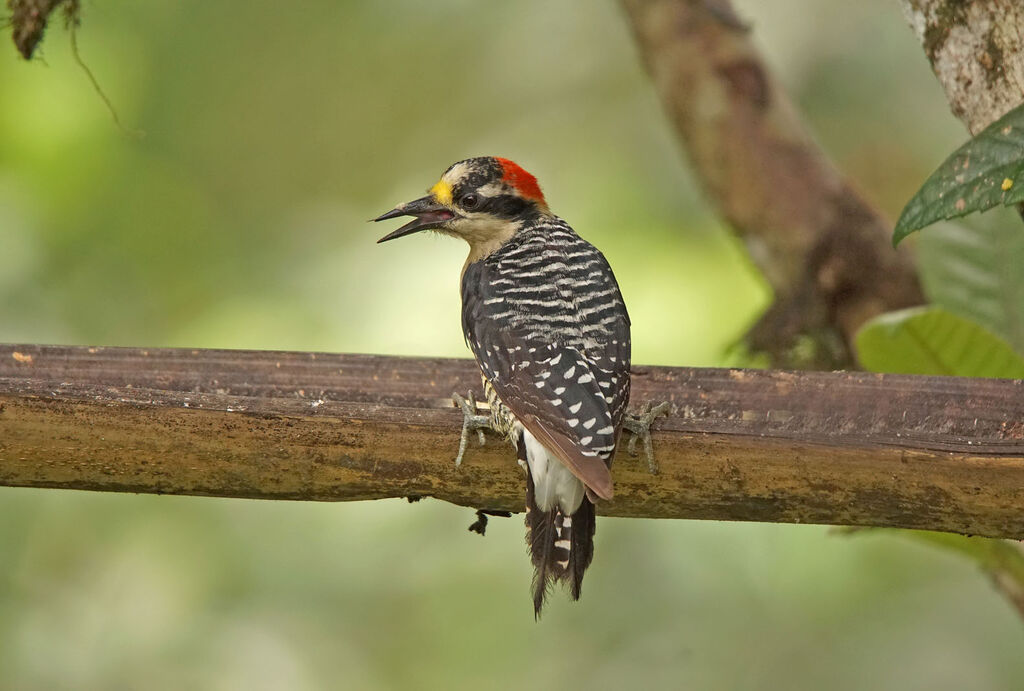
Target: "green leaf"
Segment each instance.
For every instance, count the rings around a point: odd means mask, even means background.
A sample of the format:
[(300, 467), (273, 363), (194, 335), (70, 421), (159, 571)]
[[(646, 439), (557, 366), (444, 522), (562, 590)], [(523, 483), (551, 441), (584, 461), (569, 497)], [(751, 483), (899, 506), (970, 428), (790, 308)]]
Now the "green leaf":
[(1020, 353), (1024, 354), (1024, 232), (1016, 213), (1002, 209), (967, 223), (939, 223), (920, 239), (917, 247), (919, 272), (925, 292), (931, 302), (978, 323), (1006, 340)]
[(856, 346), (860, 361), (868, 370), (899, 373), (985, 377), (1024, 378), (1024, 358), (1016, 354), (1007, 343), (977, 324), (937, 307), (907, 309), (882, 315), (868, 322), (856, 335)]
[(1024, 201), (1024, 103), (992, 124), (951, 155), (929, 178), (905, 207), (895, 227), (893, 242), (897, 244), (910, 233), (940, 220), (956, 218), (977, 211), (983, 211), (1000, 204), (1009, 205)]

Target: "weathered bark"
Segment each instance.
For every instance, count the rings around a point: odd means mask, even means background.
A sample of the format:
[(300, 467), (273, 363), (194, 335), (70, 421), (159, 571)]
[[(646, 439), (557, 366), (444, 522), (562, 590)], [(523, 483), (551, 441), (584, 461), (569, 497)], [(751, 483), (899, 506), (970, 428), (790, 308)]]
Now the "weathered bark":
[[(492, 437), (484, 449), (472, 444), (461, 469), (452, 465), (462, 418), (448, 396), (480, 385), (472, 361), (297, 353), (0, 346), (0, 485), (303, 500), (353, 500), (429, 495), (473, 508), (521, 510), (525, 483), (510, 446)], [(642, 459), (620, 453), (614, 466), (616, 497), (598, 508), (605, 515), (907, 527), (1000, 537), (1024, 538), (1024, 381), (834, 373), (659, 368), (635, 370), (633, 401), (670, 400), (672, 412), (657, 422), (654, 443), (661, 474), (650, 476)]]
[[(623, 0), (645, 63), (668, 114), (712, 202), (747, 243), (751, 255), (775, 290), (775, 304), (749, 334), (753, 347), (771, 354), (775, 363), (789, 366), (833, 368), (853, 363), (852, 338), (860, 324), (879, 313), (925, 302), (911, 259), (906, 250), (892, 251), (890, 222), (864, 200), (821, 151), (764, 64), (726, 0)], [(817, 346), (810, 358), (795, 346), (808, 335)]]
[(1017, 0), (901, 0), (903, 11), (920, 41), (938, 79), (945, 91), (953, 113), (975, 134), (1016, 106), (1024, 102), (1024, 6)]

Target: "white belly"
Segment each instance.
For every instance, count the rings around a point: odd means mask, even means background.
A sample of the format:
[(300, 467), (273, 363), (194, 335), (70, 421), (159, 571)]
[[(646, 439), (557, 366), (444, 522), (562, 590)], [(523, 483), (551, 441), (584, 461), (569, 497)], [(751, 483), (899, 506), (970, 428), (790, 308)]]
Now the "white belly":
[(528, 468), (534, 481), (536, 502), (541, 511), (549, 511), (557, 505), (566, 516), (572, 515), (579, 507), (585, 495), (585, 488), (582, 482), (555, 456), (548, 451), (525, 427), (523, 432)]

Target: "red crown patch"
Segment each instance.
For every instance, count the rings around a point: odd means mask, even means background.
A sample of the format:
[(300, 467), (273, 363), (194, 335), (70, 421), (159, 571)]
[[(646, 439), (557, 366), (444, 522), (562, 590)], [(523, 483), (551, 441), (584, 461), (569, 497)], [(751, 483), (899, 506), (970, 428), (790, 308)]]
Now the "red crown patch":
[(503, 171), (503, 181), (518, 191), (522, 197), (537, 202), (542, 205), (547, 205), (543, 194), (535, 177), (513, 161), (503, 158), (496, 158)]

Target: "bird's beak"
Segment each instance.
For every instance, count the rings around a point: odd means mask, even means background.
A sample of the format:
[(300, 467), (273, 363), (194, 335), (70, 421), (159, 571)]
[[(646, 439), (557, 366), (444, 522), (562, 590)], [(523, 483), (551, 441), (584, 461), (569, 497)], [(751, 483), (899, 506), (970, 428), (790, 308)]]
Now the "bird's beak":
[(383, 237), (377, 242), (379, 243), (391, 240), (424, 230), (439, 228), (455, 217), (455, 213), (438, 202), (432, 195), (429, 195), (404, 204), (372, 220), (376, 222), (404, 216), (414, 216), (415, 219)]

